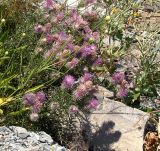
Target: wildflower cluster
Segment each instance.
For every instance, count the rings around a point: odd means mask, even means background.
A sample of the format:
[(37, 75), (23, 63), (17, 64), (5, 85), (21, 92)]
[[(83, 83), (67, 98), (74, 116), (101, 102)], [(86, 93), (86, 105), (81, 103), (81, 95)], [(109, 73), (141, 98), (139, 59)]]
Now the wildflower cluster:
[[(84, 102), (84, 107), (88, 109), (96, 109), (99, 104), (97, 98), (93, 95), (97, 90), (96, 86), (93, 79), (97, 75), (95, 72), (98, 68), (102, 71), (104, 67), (106, 73), (106, 68), (111, 74), (114, 62), (113, 61), (117, 56), (117, 47), (110, 43), (105, 42), (106, 37), (109, 37), (110, 41), (112, 41), (112, 39), (116, 39), (117, 35), (122, 32), (125, 25), (123, 18), (120, 18), (118, 21), (114, 19), (115, 17), (120, 11), (119, 7), (123, 6), (124, 2), (120, 2), (108, 5), (109, 9), (101, 7), (100, 9), (104, 8), (104, 11), (99, 11), (99, 5), (95, 5), (100, 2), (96, 0), (83, 0), (79, 2), (77, 6), (73, 7), (68, 6), (67, 2), (57, 2), (53, 0), (44, 0), (41, 4), (42, 8), (38, 11), (40, 15), (36, 15), (40, 17), (38, 21), (35, 25), (33, 30), (34, 30), (36, 36), (39, 37), (39, 41), (38, 46), (35, 51), (36, 54), (40, 54), (46, 62), (49, 62), (49, 66), (50, 71), (56, 71), (60, 73), (56, 75), (63, 75), (61, 73), (65, 73), (61, 84), (61, 88), (72, 94), (74, 100), (73, 104), (69, 109), (72, 114), (78, 111), (79, 105), (78, 107), (79, 102)], [(113, 80), (116, 85), (118, 89), (117, 93), (117, 97), (122, 98), (126, 97), (129, 91), (128, 84), (123, 73), (118, 72), (113, 75)], [(27, 94), (27, 95), (36, 99), (32, 99), (37, 103), (30, 105), (33, 113), (38, 113), (42, 105), (42, 102), (37, 100), (37, 94), (32, 94)], [(130, 13), (124, 16), (126, 21)], [(122, 27), (119, 27), (118, 23), (123, 23)], [(122, 39), (117, 39), (123, 43)], [(106, 62), (109, 58), (110, 63)], [(122, 49), (120, 45), (118, 50)], [(51, 73), (50, 75), (55, 75)]]
[[(98, 101), (93, 95), (96, 90), (96, 86), (93, 84), (93, 80), (92, 67), (95, 67), (101, 65), (103, 61), (98, 54), (100, 53), (99, 51), (98, 44), (100, 40), (100, 33), (98, 29), (92, 27), (93, 23), (98, 20), (98, 14), (93, 8), (90, 10), (85, 10), (82, 14), (78, 8), (68, 8), (65, 4), (61, 3), (57, 3), (52, 0), (45, 0), (42, 4), (45, 13), (43, 17), (43, 22), (36, 24), (34, 28), (35, 33), (41, 35), (40, 41), (41, 47), (39, 52), (47, 59), (51, 59), (56, 68), (63, 66), (63, 70), (67, 70), (66, 74), (63, 79), (61, 86), (64, 89), (73, 91), (73, 98), (78, 101), (88, 99), (85, 104), (89, 109), (93, 108), (95, 109), (98, 105)], [(78, 66), (80, 70), (79, 75), (71, 76), (73, 75), (68, 73), (72, 70), (74, 71)], [(94, 0), (85, 0), (84, 5), (94, 4), (97, 2)], [(83, 76), (79, 77), (81, 74), (87, 66), (88, 70), (86, 73), (86, 70)], [(71, 105), (70, 111), (76, 111), (75, 107)], [(78, 77), (77, 79), (74, 77)]]
[[(55, 1), (51, 0), (46, 0), (42, 3), (45, 13), (43, 17), (43, 22), (36, 24), (34, 28), (35, 33), (39, 34), (43, 34), (42, 35), (40, 39), (41, 47), (45, 48), (46, 49), (39, 48), (40, 51), (46, 59), (52, 59), (54, 63), (55, 64), (61, 66), (65, 65), (66, 68), (71, 69), (75, 68), (76, 67), (81, 64), (81, 62), (85, 61), (88, 65), (93, 66), (94, 66), (98, 63), (99, 64), (100, 62), (96, 62), (97, 59), (99, 59), (98, 55), (98, 42), (100, 39), (100, 35), (98, 30), (94, 29), (91, 28), (91, 22), (96, 21), (98, 17), (98, 14), (92, 10), (91, 11), (87, 11), (87, 9), (82, 15), (79, 11), (78, 8), (71, 8), (67, 9), (67, 5), (66, 7), (65, 4), (56, 3)], [(97, 2), (95, 1), (88, 0), (84, 2), (86, 5), (91, 4)]]
[(39, 116), (38, 115), (38, 114), (40, 111), (44, 102), (46, 99), (46, 97), (43, 91), (38, 91), (40, 92), (34, 93), (31, 92), (26, 94), (23, 96), (23, 102), (25, 106), (30, 108), (31, 112), (30, 117), (31, 121), (37, 121)]
[[(72, 94), (75, 101), (75, 104), (77, 104), (81, 101), (84, 101), (85, 108), (90, 110), (91, 109), (96, 109), (99, 104), (99, 103), (94, 94), (97, 90), (96, 84), (95, 86), (93, 83), (93, 78), (94, 76), (90, 73), (86, 71), (85, 72), (77, 81), (76, 81), (74, 77), (70, 75), (66, 75), (63, 80), (62, 83), (62, 88), (66, 89), (67, 90), (73, 90)], [(78, 107), (77, 107), (74, 105), (72, 105), (69, 110), (70, 110), (70, 113), (76, 113), (78, 111)]]
[(129, 90), (129, 84), (126, 79), (124, 72), (123, 72), (117, 71), (119, 72), (115, 72), (112, 76), (112, 80), (115, 85), (117, 85), (118, 90), (116, 96), (119, 98), (123, 98), (127, 97)]

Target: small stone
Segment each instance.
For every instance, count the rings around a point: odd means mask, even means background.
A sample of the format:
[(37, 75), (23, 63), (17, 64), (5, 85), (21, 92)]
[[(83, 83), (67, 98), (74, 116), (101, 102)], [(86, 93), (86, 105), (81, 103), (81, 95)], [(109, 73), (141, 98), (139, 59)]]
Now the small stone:
[(52, 138), (50, 137), (52, 136), (50, 136), (44, 132), (40, 132), (38, 133), (40, 136), (39, 141), (42, 142), (44, 142), (45, 144), (45, 142), (49, 144), (52, 144), (53, 142)]
[(43, 150), (46, 151), (51, 151), (52, 149), (50, 145), (49, 147), (46, 143), (46, 145), (43, 145)]
[(4, 126), (2, 127), (0, 127), (0, 134), (3, 132), (7, 132), (11, 133), (11, 130), (8, 128)]
[(30, 132), (30, 137), (28, 137), (36, 140), (39, 140), (40, 136), (37, 134), (33, 132)]
[(65, 148), (60, 146), (56, 143), (56, 144), (52, 146), (55, 151), (67, 151)]
[(15, 127), (14, 130), (17, 134), (17, 136), (23, 139), (24, 139), (29, 136), (29, 134), (25, 128), (17, 127)]

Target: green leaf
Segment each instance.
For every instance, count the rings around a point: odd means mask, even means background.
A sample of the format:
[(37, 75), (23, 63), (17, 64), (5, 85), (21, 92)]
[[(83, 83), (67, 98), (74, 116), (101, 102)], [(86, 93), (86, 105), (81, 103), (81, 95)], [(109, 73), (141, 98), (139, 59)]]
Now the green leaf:
[(137, 100), (140, 95), (140, 93), (138, 93), (134, 94), (133, 98), (134, 96), (134, 101)]
[(147, 108), (147, 113), (151, 112), (153, 110), (151, 108)]
[(4, 114), (3, 113), (3, 110), (1, 108), (0, 110), (0, 115)]

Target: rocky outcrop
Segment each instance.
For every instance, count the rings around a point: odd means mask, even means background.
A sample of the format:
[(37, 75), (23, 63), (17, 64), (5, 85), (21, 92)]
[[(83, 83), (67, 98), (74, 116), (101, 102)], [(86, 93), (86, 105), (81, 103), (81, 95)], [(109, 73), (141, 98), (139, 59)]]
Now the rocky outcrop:
[(148, 114), (139, 110), (128, 106), (120, 102), (115, 101), (107, 98), (104, 98), (101, 103), (101, 105), (100, 109), (93, 112), (92, 112), (88, 118), (88, 124), (85, 128), (90, 146), (91, 150), (100, 151), (143, 151), (143, 143), (144, 131), (146, 123), (149, 118)]
[(44, 132), (36, 132), (38, 133), (27, 131), (25, 128), (13, 126), (8, 127), (2, 126), (4, 127), (0, 127), (0, 151), (66, 151), (68, 150), (63, 147), (62, 147), (55, 142), (53, 140), (49, 135)]

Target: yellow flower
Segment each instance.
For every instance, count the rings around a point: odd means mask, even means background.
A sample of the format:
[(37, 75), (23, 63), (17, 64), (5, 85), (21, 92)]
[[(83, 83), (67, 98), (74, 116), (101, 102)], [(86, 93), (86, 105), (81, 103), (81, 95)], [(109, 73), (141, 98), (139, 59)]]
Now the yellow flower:
[(0, 106), (4, 101), (4, 99), (0, 98)]
[(13, 98), (9, 97), (11, 98), (0, 98), (0, 106), (5, 104), (11, 101), (12, 101)]
[(140, 13), (136, 12), (134, 12), (133, 15), (135, 17), (140, 17)]
[(106, 16), (105, 19), (107, 21), (108, 21), (112, 18), (110, 16)]
[(89, 38), (89, 42), (93, 42), (95, 40), (93, 38)]
[(113, 7), (111, 11), (111, 14), (117, 13), (118, 11), (118, 9), (114, 7)]

